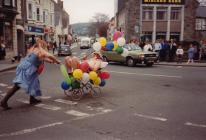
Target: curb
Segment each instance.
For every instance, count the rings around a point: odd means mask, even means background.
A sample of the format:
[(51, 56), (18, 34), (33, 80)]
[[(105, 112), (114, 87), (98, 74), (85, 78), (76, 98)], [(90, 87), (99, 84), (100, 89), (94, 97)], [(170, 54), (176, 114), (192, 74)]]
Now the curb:
[(0, 69), (0, 72), (3, 72), (11, 70), (16, 69), (17, 65), (9, 67), (2, 69)]
[(206, 67), (206, 65), (202, 65), (201, 64), (199, 65), (184, 64), (167, 64), (155, 63), (155, 65), (159, 65), (172, 66), (177, 66), (190, 67)]

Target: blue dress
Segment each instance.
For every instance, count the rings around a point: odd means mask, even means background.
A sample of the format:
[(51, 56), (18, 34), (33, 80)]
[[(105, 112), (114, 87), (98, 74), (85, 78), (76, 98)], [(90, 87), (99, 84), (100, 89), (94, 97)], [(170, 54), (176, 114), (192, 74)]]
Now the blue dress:
[(195, 49), (193, 48), (189, 48), (188, 53), (188, 57), (189, 59), (193, 59), (194, 55), (194, 53)]
[(37, 96), (41, 96), (40, 84), (37, 71), (39, 65), (42, 64), (42, 61), (40, 61), (37, 55), (33, 53), (32, 53), (28, 55), (20, 62), (20, 63), (17, 67), (16, 72), (16, 76), (14, 80), (13, 79), (13, 83), (18, 85), (20, 87), (26, 90), (26, 93), (30, 95), (35, 97)]

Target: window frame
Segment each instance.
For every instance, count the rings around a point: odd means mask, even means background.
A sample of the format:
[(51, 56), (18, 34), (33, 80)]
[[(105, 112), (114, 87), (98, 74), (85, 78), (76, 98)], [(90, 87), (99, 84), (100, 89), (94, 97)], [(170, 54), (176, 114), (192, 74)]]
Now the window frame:
[[(154, 7), (143, 7), (143, 10), (142, 10), (142, 19), (143, 21), (152, 21), (154, 19), (154, 14), (153, 13), (154, 13)], [(144, 18), (147, 17), (147, 16), (145, 16), (146, 14), (145, 13), (147, 13), (148, 14), (148, 18)], [(150, 16), (152, 16), (151, 19)], [(150, 13), (150, 12), (152, 12)], [(150, 15), (151, 14), (151, 15)]]
[[(168, 8), (166, 7), (157, 7), (156, 16), (156, 20), (159, 21), (167, 21), (168, 19), (168, 15), (167, 17), (168, 13)], [(164, 18), (163, 19), (159, 19), (158, 16), (159, 11), (160, 12), (164, 12), (165, 14), (164, 13)]]

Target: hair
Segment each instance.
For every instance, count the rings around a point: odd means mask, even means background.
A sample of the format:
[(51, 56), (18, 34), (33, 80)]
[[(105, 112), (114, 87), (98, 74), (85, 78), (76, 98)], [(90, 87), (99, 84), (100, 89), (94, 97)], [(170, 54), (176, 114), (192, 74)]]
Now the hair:
[(36, 41), (36, 42), (35, 46), (39, 46), (46, 50), (47, 50), (47, 45), (46, 41), (42, 40), (38, 38)]

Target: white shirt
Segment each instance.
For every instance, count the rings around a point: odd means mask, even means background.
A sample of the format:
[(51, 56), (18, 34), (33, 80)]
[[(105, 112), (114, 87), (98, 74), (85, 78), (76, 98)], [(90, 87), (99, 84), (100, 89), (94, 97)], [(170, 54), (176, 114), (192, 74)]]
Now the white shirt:
[(157, 51), (161, 50), (161, 44), (159, 43), (155, 43), (154, 46), (154, 50)]
[(145, 52), (149, 52), (147, 51), (152, 50), (152, 45), (150, 44), (146, 44), (148, 45), (145, 45), (143, 51)]
[(179, 49), (179, 47), (176, 52), (176, 55), (183, 55), (184, 53), (183, 49)]

